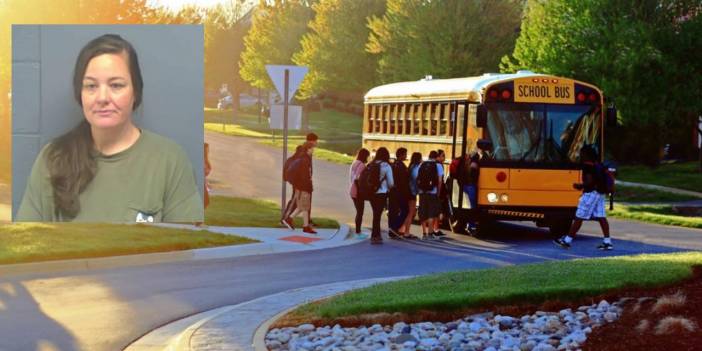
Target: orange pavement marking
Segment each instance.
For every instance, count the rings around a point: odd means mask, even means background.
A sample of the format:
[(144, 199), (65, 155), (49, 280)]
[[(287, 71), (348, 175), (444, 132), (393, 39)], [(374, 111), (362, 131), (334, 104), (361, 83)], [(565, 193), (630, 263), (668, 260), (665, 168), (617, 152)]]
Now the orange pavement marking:
[(279, 240), (284, 240), (301, 243), (304, 244), (308, 244), (315, 241), (322, 240), (319, 238), (313, 238), (296, 235), (292, 235), (294, 236), (290, 236), (279, 238)]

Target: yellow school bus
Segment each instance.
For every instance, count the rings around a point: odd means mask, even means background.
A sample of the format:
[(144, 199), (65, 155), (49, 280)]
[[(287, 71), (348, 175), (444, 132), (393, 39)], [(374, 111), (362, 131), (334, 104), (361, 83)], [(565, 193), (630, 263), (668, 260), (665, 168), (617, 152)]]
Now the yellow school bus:
[(453, 158), (476, 151), (476, 142), (480, 139), (489, 140), (493, 146), (492, 152), (481, 161), (478, 189), (478, 208), (471, 211), (469, 203), (455, 180), (448, 180), (450, 192), (451, 226), (455, 231), (462, 231), (469, 216), (474, 216), (482, 227), (495, 220), (531, 220), (557, 234), (563, 234), (571, 224), (580, 194), (572, 185), (581, 181), (581, 172), (578, 165), (579, 150), (584, 145), (592, 145), (601, 156), (604, 145), (603, 131), (606, 113), (608, 121), (616, 116), (614, 109), (603, 109), (604, 99), (602, 92), (594, 85), (566, 78), (534, 73), (529, 71), (520, 71), (514, 74), (486, 74), (475, 77), (447, 79), (433, 79), (429, 76), (418, 81), (394, 83), (372, 88), (365, 96), (363, 132), (363, 146), (373, 152), (383, 145), (392, 153), (399, 147), (407, 147), (409, 156), (413, 152), (421, 152), (425, 159), (431, 150), (443, 149), (447, 156), (447, 164)]

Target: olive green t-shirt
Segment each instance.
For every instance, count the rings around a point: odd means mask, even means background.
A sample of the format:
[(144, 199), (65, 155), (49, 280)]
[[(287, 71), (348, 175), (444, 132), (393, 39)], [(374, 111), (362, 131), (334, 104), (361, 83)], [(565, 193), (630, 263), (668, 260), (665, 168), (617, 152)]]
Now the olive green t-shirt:
[[(203, 204), (195, 180), (193, 168), (187, 156), (180, 146), (171, 140), (142, 129), (140, 136), (134, 144), (124, 151), (108, 156), (98, 154), (96, 158), (97, 164), (97, 171), (93, 180), (79, 196), (80, 211), (73, 221), (94, 222), (202, 222), (204, 215)], [(16, 220), (21, 221), (64, 221), (68, 219), (57, 217), (54, 210), (53, 192), (46, 161), (47, 145), (42, 149), (33, 166)]]

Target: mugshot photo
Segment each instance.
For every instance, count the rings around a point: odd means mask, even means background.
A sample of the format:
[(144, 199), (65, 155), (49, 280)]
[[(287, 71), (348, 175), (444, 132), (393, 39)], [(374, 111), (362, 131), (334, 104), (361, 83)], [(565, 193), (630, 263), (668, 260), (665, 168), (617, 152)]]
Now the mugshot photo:
[(12, 82), (12, 212), (14, 221), (52, 222), (59, 221), (94, 222), (175, 222), (190, 223), (203, 221), (203, 28), (198, 25), (12, 25)]

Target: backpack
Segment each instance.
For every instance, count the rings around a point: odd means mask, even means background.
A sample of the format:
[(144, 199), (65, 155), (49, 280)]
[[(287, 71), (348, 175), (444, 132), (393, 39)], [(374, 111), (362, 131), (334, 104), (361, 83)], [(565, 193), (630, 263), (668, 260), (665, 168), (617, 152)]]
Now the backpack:
[(383, 180), (380, 177), (380, 172), (381, 164), (378, 162), (370, 162), (367, 166), (361, 173), (355, 181), (357, 186), (357, 197), (364, 200), (370, 200), (374, 194), (378, 191)]
[(295, 176), (299, 169), (302, 164), (302, 157), (297, 157), (293, 155), (286, 160), (284, 164), (283, 180), (289, 182), (287, 183), (293, 184), (293, 180), (295, 179)]
[(427, 192), (433, 190), (433, 188), (437, 186), (437, 179), (438, 175), (435, 161), (426, 161), (421, 164), (418, 172), (417, 181), (417, 186), (419, 190)]
[(462, 162), (464, 158), (459, 156), (459, 157), (454, 158), (451, 162), (449, 166), (449, 174), (452, 179), (460, 179), (460, 175), (462, 166)]
[(606, 194), (613, 194), (615, 191), (615, 176), (613, 172), (607, 167), (601, 163), (596, 163), (595, 167), (598, 177), (598, 187), (597, 185), (598, 192)]

